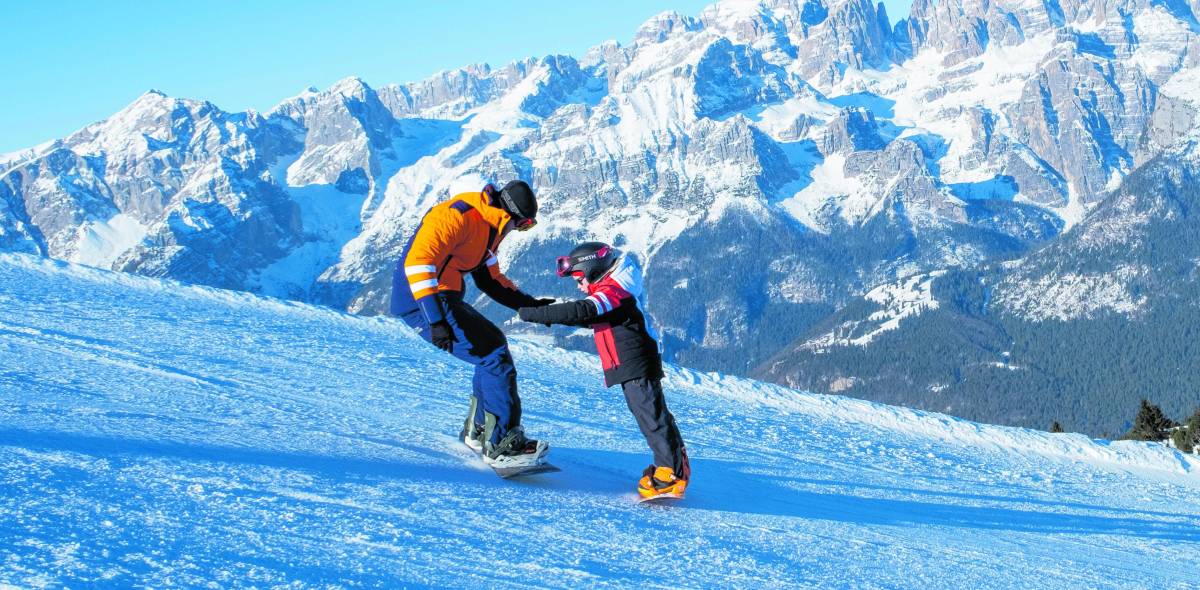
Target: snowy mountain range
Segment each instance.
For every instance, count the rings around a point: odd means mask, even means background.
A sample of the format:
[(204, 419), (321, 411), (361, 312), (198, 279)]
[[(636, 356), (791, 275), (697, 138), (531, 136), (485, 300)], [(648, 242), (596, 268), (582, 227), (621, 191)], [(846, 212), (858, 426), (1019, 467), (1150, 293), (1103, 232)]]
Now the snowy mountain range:
[(1193, 583), (1200, 530), (1200, 459), (1154, 444), (976, 424), (951, 417), (835, 396), (808, 394), (745, 379), (669, 367), (663, 387), (688, 445), (694, 475), (685, 500), (671, 507), (636, 505), (634, 483), (650, 456), (620, 393), (601, 387), (597, 358), (524, 337), (513, 338), (527, 429), (552, 443), (551, 456), (562, 472), (520, 480), (500, 480), (455, 439), (471, 382), (465, 366), (425, 343), (397, 319), (357, 317), (321, 307), (83, 267), (29, 255), (0, 254), (0, 544), (0, 586), (45, 587), (577, 587), (772, 588), (864, 587), (1175, 588)]
[[(747, 373), (850, 304), (910, 277), (1022, 257), (1076, 228), (1138, 167), (1194, 138), (1200, 77), (1198, 0), (917, 0), (909, 17), (892, 26), (884, 9), (865, 0), (724, 0), (693, 17), (669, 12), (644, 22), (627, 45), (605, 42), (580, 57), (550, 56), (492, 68), (482, 64), (442, 73), (426, 81), (374, 88), (356, 77), (285, 100), (268, 112), (228, 113), (207, 102), (147, 93), (113, 116), (58, 141), (0, 157), (0, 248), (141, 274), (297, 299), (369, 314), (385, 309), (393, 261), (426, 208), (460, 190), (477, 190), (485, 180), (529, 179), (545, 203), (538, 230), (510, 238), (500, 255), (511, 276), (532, 292), (568, 295), (549, 270), (552, 258), (585, 237), (611, 241), (647, 259), (649, 310), (663, 326), (671, 359), (701, 368)], [(1038, 297), (1046, 286), (1026, 280), (1026, 297)]]
[(1200, 348), (1196, 341), (1200, 325), (1200, 143), (1193, 142), (1181, 149), (1168, 151), (1137, 170), (1069, 234), (1019, 259), (952, 271), (923, 274), (879, 287), (819, 324), (756, 370), (758, 376), (805, 389), (843, 393), (991, 421), (1047, 427), (1056, 420), (1069, 430), (1117, 436), (1127, 431), (1140, 398), (1151, 398), (1173, 416), (1187, 416), (1196, 409), (1200, 387)]

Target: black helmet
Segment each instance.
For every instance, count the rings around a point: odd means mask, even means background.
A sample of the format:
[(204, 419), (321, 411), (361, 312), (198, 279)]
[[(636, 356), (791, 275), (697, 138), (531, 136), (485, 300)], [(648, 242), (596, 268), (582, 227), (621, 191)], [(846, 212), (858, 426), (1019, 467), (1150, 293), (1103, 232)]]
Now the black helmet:
[(519, 180), (515, 180), (508, 183), (499, 192), (497, 205), (511, 215), (517, 224), (517, 229), (523, 230), (531, 227), (535, 222), (538, 206), (534, 193), (528, 184)]
[(590, 282), (595, 282), (613, 267), (620, 255), (620, 251), (602, 242), (585, 242), (574, 248), (568, 256), (560, 256), (557, 260), (557, 274), (561, 277), (572, 276), (585, 278)]

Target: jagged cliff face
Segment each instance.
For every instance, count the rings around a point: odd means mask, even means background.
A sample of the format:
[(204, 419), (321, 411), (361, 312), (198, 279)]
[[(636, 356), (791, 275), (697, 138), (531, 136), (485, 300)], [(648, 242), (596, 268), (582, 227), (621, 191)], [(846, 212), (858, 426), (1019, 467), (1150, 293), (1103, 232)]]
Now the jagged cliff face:
[(529, 179), (545, 204), (537, 231), (512, 236), (500, 254), (511, 275), (531, 290), (566, 295), (547, 262), (578, 239), (601, 238), (639, 252), (648, 260), (650, 304), (678, 361), (730, 370), (750, 367), (856, 294), (908, 274), (1019, 255), (1079, 222), (1128, 172), (1195, 129), (1198, 48), (1194, 2), (918, 1), (909, 17), (892, 28), (882, 8), (864, 0), (726, 0), (693, 17), (668, 12), (646, 21), (627, 46), (606, 42), (578, 59), (561, 56), (445, 72), (422, 82), (373, 88), (354, 78), (286, 100), (268, 113), (226, 113), (209, 104), (148, 93), (117, 115), (56, 143), (0, 158), (0, 246), (124, 270), (310, 300), (370, 314), (385, 309), (391, 264), (424, 210), (459, 190), (477, 190), (485, 180)]

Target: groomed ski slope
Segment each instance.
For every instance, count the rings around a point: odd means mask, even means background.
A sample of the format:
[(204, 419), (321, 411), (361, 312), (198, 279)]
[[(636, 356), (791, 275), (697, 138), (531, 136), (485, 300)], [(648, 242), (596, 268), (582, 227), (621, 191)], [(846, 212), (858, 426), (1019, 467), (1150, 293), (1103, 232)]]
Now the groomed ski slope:
[(650, 457), (618, 390), (603, 389), (594, 357), (524, 341), (514, 342), (528, 431), (552, 441), (552, 459), (564, 471), (521, 481), (500, 481), (453, 440), (465, 407), (470, 369), (422, 342), (394, 319), (356, 317), (302, 305), (106, 272), (18, 255), (0, 255), (0, 586), (354, 587), (880, 587), (1171, 588), (1195, 584), (1200, 556), (1200, 462), (1159, 446), (979, 425), (939, 415), (830, 396), (810, 395), (742, 379), (671, 369), (665, 387), (691, 452), (695, 480), (686, 501), (672, 508), (635, 504), (632, 485)]

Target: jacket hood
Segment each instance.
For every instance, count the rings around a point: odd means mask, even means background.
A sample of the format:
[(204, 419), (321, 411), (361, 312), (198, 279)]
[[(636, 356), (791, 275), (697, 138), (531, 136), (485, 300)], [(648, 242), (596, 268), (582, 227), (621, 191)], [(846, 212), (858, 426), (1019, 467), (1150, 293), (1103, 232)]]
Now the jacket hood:
[(648, 334), (657, 342), (660, 355), (663, 351), (663, 342), (653, 323), (645, 303), (644, 282), (644, 274), (640, 262), (634, 253), (623, 253), (605, 279), (601, 281), (611, 279), (636, 299), (639, 308), (645, 318), (645, 324)]
[(614, 265), (608, 276), (625, 290), (636, 298), (641, 299), (644, 293), (643, 278), (643, 271), (635, 254), (625, 252)]

